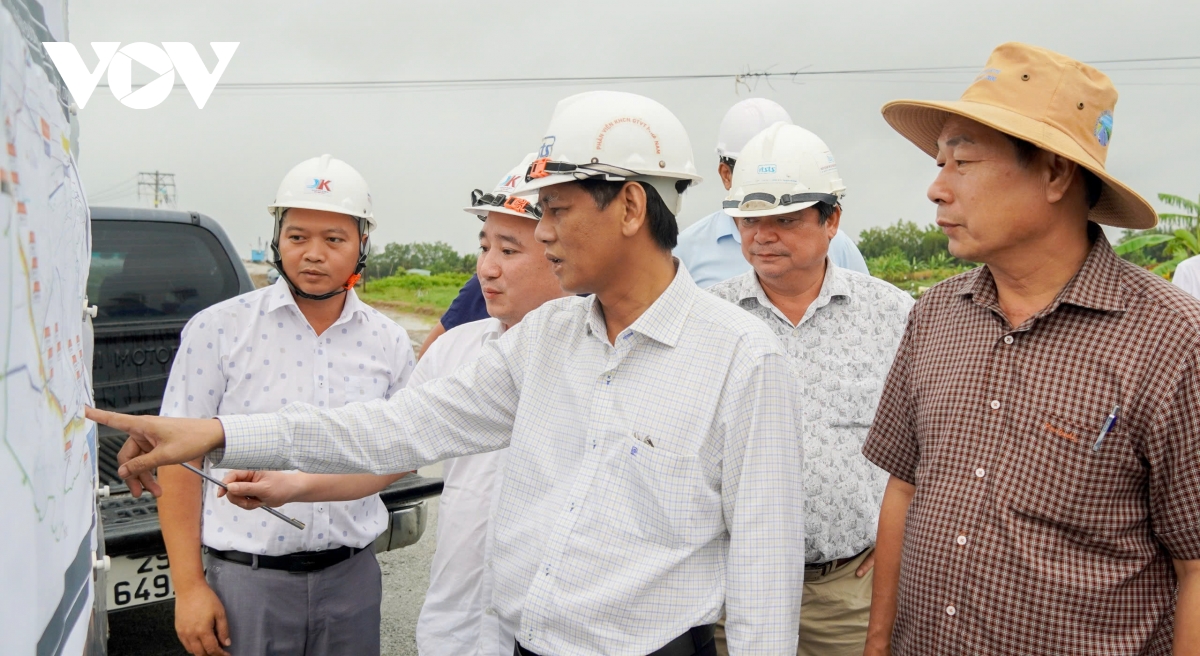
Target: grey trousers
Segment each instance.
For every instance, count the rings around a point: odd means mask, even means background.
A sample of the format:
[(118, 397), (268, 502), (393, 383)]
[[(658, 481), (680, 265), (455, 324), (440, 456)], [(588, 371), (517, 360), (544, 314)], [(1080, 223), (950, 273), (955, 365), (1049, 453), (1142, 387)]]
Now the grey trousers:
[(359, 655), (378, 656), (380, 652), (380, 610), (382, 591), (381, 571), (372, 550), (368, 548), (343, 562), (318, 572), (293, 574), (283, 571), (251, 567), (206, 556), (206, 579), (225, 607), (232, 644), (227, 650), (234, 656), (328, 656)]

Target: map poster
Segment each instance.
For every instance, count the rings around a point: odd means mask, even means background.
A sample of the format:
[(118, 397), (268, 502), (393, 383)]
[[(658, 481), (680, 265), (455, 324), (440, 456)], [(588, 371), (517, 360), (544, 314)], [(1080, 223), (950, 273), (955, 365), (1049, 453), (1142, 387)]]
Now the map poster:
[(94, 597), (92, 563), (95, 546), (95, 428), (83, 418), (83, 407), (90, 402), (91, 368), (83, 306), (90, 255), (89, 215), (71, 148), (69, 113), (63, 86), (40, 43), (52, 39), (43, 7), (37, 0), (0, 0), (0, 209), (0, 518), (6, 534), (0, 556), (0, 649), (5, 655), (82, 654)]

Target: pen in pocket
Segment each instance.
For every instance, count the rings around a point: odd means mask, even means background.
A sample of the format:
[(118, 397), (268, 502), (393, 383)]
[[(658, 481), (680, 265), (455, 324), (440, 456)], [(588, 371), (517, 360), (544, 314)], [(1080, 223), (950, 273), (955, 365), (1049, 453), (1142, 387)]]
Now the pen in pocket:
[(1112, 429), (1117, 420), (1119, 411), (1119, 405), (1116, 405), (1106, 420), (1093, 446), (1093, 451), (1099, 451), (1105, 438)]

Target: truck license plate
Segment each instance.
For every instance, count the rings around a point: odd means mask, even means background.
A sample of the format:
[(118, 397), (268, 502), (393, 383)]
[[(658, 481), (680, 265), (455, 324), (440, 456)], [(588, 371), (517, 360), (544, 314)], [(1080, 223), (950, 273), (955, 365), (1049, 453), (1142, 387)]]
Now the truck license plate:
[(124, 609), (171, 599), (175, 596), (171, 580), (167, 554), (161, 554), (144, 557), (112, 557), (111, 568), (107, 574), (107, 610)]

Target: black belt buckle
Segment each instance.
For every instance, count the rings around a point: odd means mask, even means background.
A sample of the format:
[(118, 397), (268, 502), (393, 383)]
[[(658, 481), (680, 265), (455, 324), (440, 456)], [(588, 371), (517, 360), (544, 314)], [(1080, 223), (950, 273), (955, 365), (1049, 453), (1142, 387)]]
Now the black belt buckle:
[(308, 573), (322, 568), (319, 567), (321, 559), (319, 553), (300, 553), (287, 556), (287, 571), (290, 573)]

